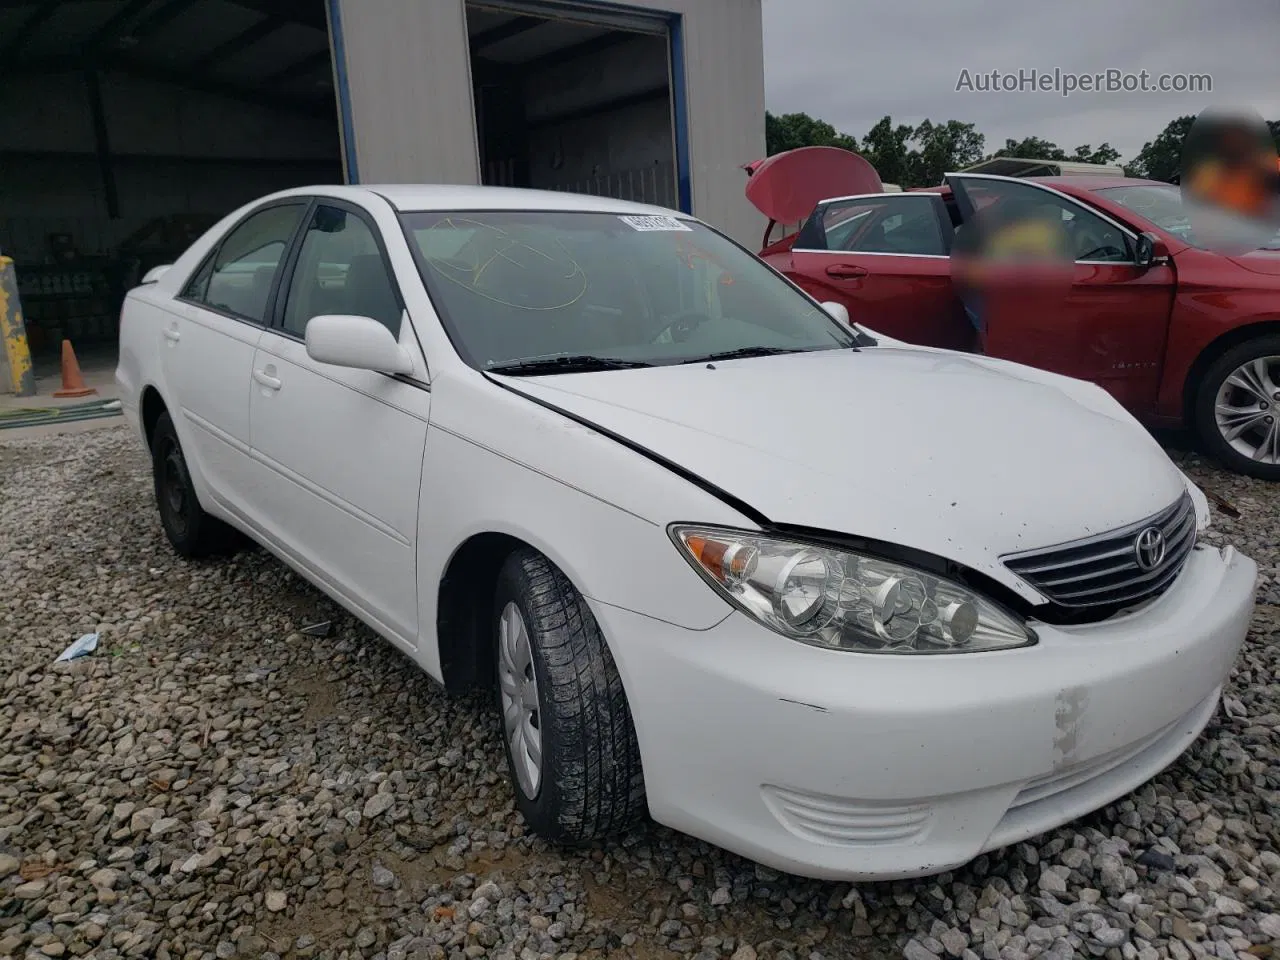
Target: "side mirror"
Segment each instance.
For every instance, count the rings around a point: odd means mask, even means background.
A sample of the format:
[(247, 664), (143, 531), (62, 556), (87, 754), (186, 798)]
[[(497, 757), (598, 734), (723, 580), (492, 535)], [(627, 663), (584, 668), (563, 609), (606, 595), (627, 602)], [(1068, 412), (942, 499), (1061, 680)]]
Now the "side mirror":
[(845, 327), (851, 324), (850, 317), (847, 309), (843, 304), (833, 301), (826, 301), (821, 304), (823, 310)]
[(139, 282), (142, 285), (154, 283), (158, 281), (170, 268), (170, 263), (153, 267), (145, 273)]
[(1168, 246), (1152, 232), (1143, 232), (1138, 237), (1135, 254), (1135, 261), (1139, 267), (1148, 267), (1167, 262), (1169, 258)]
[(413, 372), (413, 363), (409, 354), (398, 343), (387, 327), (370, 317), (349, 315), (320, 315), (312, 318), (306, 325), (305, 342), (307, 353), (313, 360), (339, 366), (396, 374), (409, 374)]

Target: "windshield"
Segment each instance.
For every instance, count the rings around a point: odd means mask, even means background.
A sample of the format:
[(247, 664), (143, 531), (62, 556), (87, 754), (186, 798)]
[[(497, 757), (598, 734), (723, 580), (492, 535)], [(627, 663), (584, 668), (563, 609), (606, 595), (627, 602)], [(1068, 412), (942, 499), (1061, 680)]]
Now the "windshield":
[(593, 358), (627, 366), (685, 363), (730, 354), (746, 355), (848, 348), (857, 345), (856, 332), (839, 324), (757, 258), (705, 226), (668, 216), (635, 217), (583, 212), (487, 211), (410, 213), (403, 217), (429, 292), (456, 348), (469, 364), (484, 370), (559, 359), (566, 373), (571, 363)]
[[(1191, 224), (1190, 212), (1184, 204), (1180, 188), (1174, 185), (1156, 184), (1143, 184), (1131, 186), (1105, 188), (1097, 191), (1189, 244), (1205, 249), (1210, 245), (1197, 238)], [(1262, 249), (1280, 249), (1280, 231), (1261, 245)]]

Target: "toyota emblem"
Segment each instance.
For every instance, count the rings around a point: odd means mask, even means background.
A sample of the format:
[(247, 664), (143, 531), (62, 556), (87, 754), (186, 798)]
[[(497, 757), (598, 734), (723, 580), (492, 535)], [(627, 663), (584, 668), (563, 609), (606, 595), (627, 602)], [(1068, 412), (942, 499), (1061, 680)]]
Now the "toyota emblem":
[(1150, 571), (1158, 567), (1165, 558), (1166, 548), (1166, 542), (1162, 531), (1156, 527), (1148, 527), (1140, 532), (1134, 541), (1134, 551), (1137, 564), (1143, 571)]

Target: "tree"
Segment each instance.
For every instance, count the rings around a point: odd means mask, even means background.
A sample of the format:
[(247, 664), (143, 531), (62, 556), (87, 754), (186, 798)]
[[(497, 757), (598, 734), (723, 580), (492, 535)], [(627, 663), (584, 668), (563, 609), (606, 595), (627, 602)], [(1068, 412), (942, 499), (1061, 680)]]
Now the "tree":
[(1194, 115), (1185, 115), (1172, 120), (1155, 139), (1146, 143), (1131, 163), (1125, 166), (1126, 175), (1170, 182), (1176, 177), (1180, 168), (1183, 143), (1195, 119)]
[(935, 185), (941, 182), (946, 173), (955, 171), (971, 165), (982, 158), (985, 138), (976, 128), (975, 124), (951, 120), (936, 124), (926, 119), (914, 130), (911, 140), (919, 146), (909, 152), (907, 161), (908, 171), (904, 185), (917, 186)]
[(1114, 163), (1121, 155), (1110, 144), (1105, 142), (1095, 149), (1089, 144), (1079, 145), (1070, 154), (1054, 143), (1038, 137), (1033, 136), (1019, 140), (1007, 139), (1004, 146), (995, 152), (991, 157), (1007, 157), (1106, 164)]
[(985, 139), (972, 123), (950, 120), (936, 124), (926, 119), (917, 127), (895, 123), (886, 115), (864, 137), (861, 146), (855, 137), (838, 132), (831, 124), (802, 113), (776, 115), (766, 112), (766, 142), (769, 155), (805, 146), (833, 146), (860, 153), (873, 165), (883, 181), (909, 186), (938, 184), (945, 173), (969, 165), (981, 158)]
[[(1126, 175), (1171, 182), (1180, 172), (1183, 146), (1196, 117), (1187, 115), (1172, 120), (1155, 139), (1146, 143), (1133, 161), (1125, 167)], [(1267, 121), (1267, 126), (1277, 147), (1280, 152), (1280, 121)]]
[[(862, 137), (861, 146), (855, 137), (839, 132), (831, 124), (802, 113), (766, 114), (766, 141), (769, 155), (804, 146), (834, 146), (860, 153), (873, 165), (883, 181), (908, 187), (936, 185), (947, 172), (962, 169), (982, 160), (985, 138), (972, 123), (953, 120), (937, 123), (926, 119), (916, 127), (894, 123), (889, 115), (883, 117)], [(1124, 167), (1126, 175), (1169, 181), (1179, 172), (1183, 143), (1196, 117), (1189, 115), (1175, 118)], [(1096, 147), (1082, 143), (1069, 153), (1055, 143), (1034, 135), (1017, 140), (1009, 139), (987, 158), (1011, 157), (1104, 164), (1113, 164), (1121, 158), (1119, 152), (1106, 141)], [(1280, 120), (1267, 123), (1280, 152)]]
[(863, 137), (863, 154), (876, 170), (883, 182), (897, 183), (906, 186), (915, 184), (910, 182), (910, 150), (908, 145), (915, 134), (915, 128), (905, 124), (895, 126), (890, 116), (886, 115)]
[(1111, 164), (1120, 158), (1120, 153), (1107, 142), (1103, 142), (1095, 151), (1089, 144), (1077, 146), (1069, 159), (1073, 161), (1100, 164)]
[(766, 141), (767, 155), (807, 146), (834, 146), (857, 152), (857, 143), (854, 137), (840, 133), (830, 124), (801, 112), (776, 115), (766, 112)]
[(1006, 139), (1005, 146), (992, 153), (992, 158), (999, 157), (1008, 157), (1032, 159), (1057, 160), (1064, 161), (1070, 159), (1065, 151), (1052, 142), (1033, 136), (1020, 140)]

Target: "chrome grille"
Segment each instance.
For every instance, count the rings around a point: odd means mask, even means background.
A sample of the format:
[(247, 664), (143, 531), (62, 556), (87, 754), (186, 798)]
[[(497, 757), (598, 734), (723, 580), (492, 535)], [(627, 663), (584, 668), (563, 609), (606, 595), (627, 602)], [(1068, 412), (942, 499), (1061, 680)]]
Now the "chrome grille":
[[(1185, 563), (1195, 543), (1197, 522), (1193, 502), (1186, 492), (1176, 503), (1147, 519), (1118, 530), (1074, 542), (1004, 557), (1005, 566), (1033, 586), (1057, 606), (1073, 610), (1130, 605), (1158, 596), (1173, 582)], [(1163, 557), (1149, 569), (1139, 562), (1138, 540), (1150, 527), (1159, 530), (1165, 543)]]

